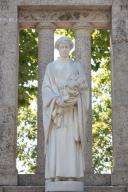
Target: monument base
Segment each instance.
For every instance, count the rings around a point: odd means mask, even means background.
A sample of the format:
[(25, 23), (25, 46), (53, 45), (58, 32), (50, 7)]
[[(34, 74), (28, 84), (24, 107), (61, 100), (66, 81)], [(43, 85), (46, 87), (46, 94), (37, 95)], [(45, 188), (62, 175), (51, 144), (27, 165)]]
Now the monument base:
[(119, 170), (121, 171), (117, 171), (113, 173), (112, 172), (111, 181), (112, 185), (118, 186), (119, 185), (128, 185), (128, 170), (124, 171), (123, 171)]
[(11, 174), (13, 175), (9, 174), (11, 175), (7, 174), (0, 174), (0, 186), (5, 185), (12, 186), (13, 185), (14, 186), (18, 184), (18, 178), (17, 174)]
[(80, 181), (52, 181), (54, 182), (50, 181), (46, 181), (45, 184), (45, 190), (46, 192), (55, 191), (76, 191), (83, 192), (84, 190), (84, 183)]

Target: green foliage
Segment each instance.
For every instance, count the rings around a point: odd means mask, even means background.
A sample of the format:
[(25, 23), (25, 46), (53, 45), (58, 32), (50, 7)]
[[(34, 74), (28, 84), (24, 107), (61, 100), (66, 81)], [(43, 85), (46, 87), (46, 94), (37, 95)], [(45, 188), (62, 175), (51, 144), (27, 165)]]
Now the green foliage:
[[(110, 57), (110, 47), (109, 40), (110, 32), (106, 30), (95, 30), (92, 34), (92, 58), (91, 62), (92, 68), (92, 96), (93, 118), (92, 122), (93, 134), (93, 163), (94, 171), (98, 173), (110, 172), (111, 168), (112, 158), (112, 145), (111, 138), (112, 140), (111, 119), (111, 80)], [(31, 107), (31, 102), (36, 101), (37, 95), (37, 73), (38, 69), (37, 60), (37, 46), (38, 42), (37, 35), (34, 30), (20, 30), (20, 55), (19, 78), (19, 105), (18, 128), (18, 163), (24, 165), (22, 171), (29, 172), (34, 172), (36, 165), (36, 141), (37, 133), (36, 108)], [(55, 31), (58, 34), (65, 35), (74, 40), (74, 33), (70, 29), (66, 30), (62, 29), (59, 29)], [(73, 52), (71, 56), (74, 60), (76, 54)]]
[[(92, 45), (91, 50), (92, 56), (91, 54), (92, 60), (92, 70), (97, 71), (100, 66), (102, 59), (110, 58), (110, 41), (109, 43), (110, 36), (110, 32), (107, 30), (95, 30), (92, 34)], [(106, 64), (109, 66), (108, 64), (110, 63)]]
[(67, 29), (56, 29), (55, 33), (63, 36), (66, 36), (73, 40), (75, 36), (74, 32), (70, 29), (65, 30)]
[(92, 74), (92, 98), (93, 118), (92, 122), (93, 138), (93, 161), (94, 171), (98, 173), (102, 173), (109, 172), (111, 171), (112, 161), (112, 130), (111, 107), (111, 83), (110, 78), (111, 80), (111, 74), (110, 70), (107, 70), (106, 67), (108, 65), (108, 61), (105, 60), (101, 62), (100, 67), (97, 71), (98, 72), (93, 71)]
[(105, 173), (111, 172), (112, 162), (112, 118), (111, 97), (111, 81), (110, 48), (110, 41), (109, 43), (110, 36), (110, 32), (106, 30), (95, 30), (92, 34), (92, 108), (93, 113), (92, 117), (93, 117), (92, 121), (93, 139), (93, 164), (94, 172), (99, 173)]
[(19, 108), (18, 113), (18, 120), (17, 141), (17, 166), (20, 172), (28, 172), (30, 173), (35, 171), (36, 165), (36, 158), (37, 154), (36, 150), (37, 128), (37, 119), (36, 121), (37, 115), (36, 108), (31, 107), (31, 103), (35, 101), (36, 101), (37, 93), (38, 63), (38, 47), (37, 49), (38, 43), (37, 34), (34, 30), (28, 29), (30, 30), (20, 30), (20, 42), (19, 46), (20, 50), (19, 55), (19, 85), (18, 104)]
[(21, 172), (32, 173), (35, 171), (36, 167), (36, 162), (37, 152), (36, 148), (37, 144), (37, 122), (36, 109), (32, 109), (34, 108), (30, 105), (29, 107), (20, 107), (19, 111), (18, 112), (18, 119), (17, 138), (17, 152), (18, 154), (17, 163), (22, 166), (21, 167), (19, 166), (20, 173)]
[(38, 56), (38, 51), (37, 47), (38, 43), (37, 34), (34, 30), (30, 30), (30, 29), (28, 30), (20, 30), (20, 38), (19, 51), (20, 49), (19, 56), (19, 94), (18, 99), (19, 107), (21, 106), (28, 107), (32, 98), (33, 95), (37, 95), (37, 84), (38, 68), (38, 64), (37, 60)]

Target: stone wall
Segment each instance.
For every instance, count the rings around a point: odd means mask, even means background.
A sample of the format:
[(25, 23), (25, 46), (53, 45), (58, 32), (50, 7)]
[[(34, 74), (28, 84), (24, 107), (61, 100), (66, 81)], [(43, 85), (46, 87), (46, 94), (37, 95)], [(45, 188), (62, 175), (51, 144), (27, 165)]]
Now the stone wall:
[(0, 185), (17, 184), (16, 158), (16, 129), (17, 107), (17, 99), (18, 79), (18, 36), (17, 13), (17, 6), (15, 1), (7, 0), (1, 0), (0, 3)]
[(116, 185), (123, 184), (128, 184), (128, 1), (126, 0), (115, 0), (113, 4), (112, 13), (112, 98), (113, 108), (112, 106), (113, 118), (113, 152), (113, 171), (112, 184)]

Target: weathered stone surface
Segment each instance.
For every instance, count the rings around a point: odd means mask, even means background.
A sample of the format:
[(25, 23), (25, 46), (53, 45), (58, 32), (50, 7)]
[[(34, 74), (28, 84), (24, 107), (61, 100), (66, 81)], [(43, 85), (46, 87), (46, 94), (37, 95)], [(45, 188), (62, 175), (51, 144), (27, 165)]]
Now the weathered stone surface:
[(128, 1), (126, 0), (116, 0), (113, 2), (112, 13), (112, 99), (113, 107), (112, 105), (113, 113), (112, 111), (113, 115), (112, 114), (113, 120), (113, 165), (112, 184), (115, 185), (124, 184), (122, 185), (128, 184), (128, 150), (128, 129), (127, 131), (128, 125), (128, 67), (127, 63), (128, 59), (128, 32), (127, 28), (128, 14)]
[[(9, 187), (2, 187), (0, 188), (0, 192), (43, 192), (45, 191), (44, 187), (39, 187), (41, 186), (36, 187), (28, 186), (29, 187), (25, 186), (27, 187), (24, 186), (20, 187), (22, 186), (18, 187), (18, 186), (13, 187), (15, 186), (11, 186)], [(127, 188), (125, 187), (117, 186), (119, 187), (113, 186), (104, 187), (102, 186), (87, 186), (89, 187), (85, 187), (84, 191), (87, 192), (127, 192)]]
[(110, 186), (111, 184), (111, 175), (107, 174), (86, 174), (84, 180), (85, 186)]
[[(44, 187), (37, 186), (39, 187), (33, 186), (35, 187), (29, 186), (12, 186), (8, 187), (3, 187), (3, 191), (6, 192), (44, 192), (45, 191), (44, 188)], [(1, 190), (0, 192), (2, 192)]]
[(18, 4), (21, 5), (51, 5), (49, 6), (58, 5), (77, 5), (75, 6), (79, 5), (84, 6), (82, 5), (89, 6), (111, 6), (112, 4), (112, 0), (85, 0), (87, 1), (79, 0), (65, 0), (67, 1), (60, 0), (56, 1), (58, 0), (48, 0), (50, 1), (44, 0), (18, 0)]
[[(101, 174), (86, 174), (85, 177), (84, 182), (85, 186), (110, 186), (111, 184), (111, 175), (103, 174), (105, 175)], [(44, 184), (44, 179), (43, 181), (44, 175), (34, 174), (19, 174), (18, 177), (18, 185), (23, 186), (43, 186)]]
[(0, 1), (0, 185), (15, 185), (17, 184), (16, 161), (16, 121), (17, 101), (17, 95), (18, 73), (18, 54), (17, 27), (17, 10), (16, 3), (17, 2), (13, 1), (4, 0)]
[(112, 29), (113, 27), (112, 33), (112, 37), (113, 43), (115, 43), (119, 42), (119, 43), (124, 41), (124, 42), (128, 41), (128, 12), (127, 14), (128, 10), (128, 1), (126, 0), (115, 0), (113, 1), (112, 14)]
[(91, 95), (91, 31), (90, 26), (85, 26), (89, 24), (87, 22), (84, 26), (84, 24), (78, 23), (78, 26), (77, 23), (74, 27), (75, 34), (76, 38), (76, 53), (78, 61), (80, 61), (83, 66), (83, 67), (85, 70), (86, 79), (88, 87), (88, 91), (86, 93), (86, 97), (88, 105), (87, 120), (87, 122), (85, 128), (85, 136), (84, 134), (85, 142), (85, 173), (91, 173), (92, 171), (92, 118)]
[(45, 184), (44, 178), (44, 174), (19, 174), (18, 177), (18, 185), (21, 186), (44, 186)]
[(9, 8), (9, 0), (1, 0), (0, 3), (0, 10), (8, 10)]
[(120, 171), (114, 171), (116, 172), (112, 174), (112, 184), (119, 185), (128, 185), (128, 171), (122, 170)]
[(92, 186), (94, 187), (90, 186), (91, 187), (87, 186), (89, 187), (85, 187), (85, 192), (126, 192), (127, 188), (126, 190), (126, 187), (122, 187), (108, 186), (109, 187), (101, 186)]
[(4, 169), (5, 170), (9, 169), (10, 170), (6, 172), (9, 174), (9, 172), (12, 168), (11, 166), (13, 165), (15, 160), (13, 156), (15, 146), (14, 145), (14, 138), (15, 136), (13, 131), (12, 133), (12, 127), (14, 127), (15, 113), (15, 109), (14, 107), (10, 107), (0, 106), (0, 172), (4, 173)]
[(41, 23), (37, 26), (37, 30), (39, 35), (39, 39), (38, 56), (38, 61), (39, 65), (38, 72), (38, 109), (38, 134), (37, 139), (38, 143), (37, 153), (38, 151), (37, 160), (37, 173), (39, 174), (43, 174), (45, 169), (44, 150), (44, 138), (43, 125), (42, 104), (42, 84), (46, 67), (49, 62), (53, 61), (54, 55), (54, 26), (50, 23), (46, 22), (41, 24)]
[(78, 192), (83, 192), (84, 190), (84, 186), (83, 182), (77, 181), (58, 181), (54, 182), (46, 181), (45, 186), (45, 191), (49, 192), (52, 191), (66, 191), (64, 192), (68, 191), (72, 192), (72, 191), (76, 192), (80, 191)]
[(56, 23), (56, 27), (59, 28), (63, 28), (64, 26), (64, 22), (67, 22), (68, 26), (66, 27), (69, 27), (69, 23), (71, 27), (73, 23), (80, 22), (87, 22), (91, 24), (93, 28), (110, 28), (111, 26), (111, 10), (93, 9), (92, 10), (87, 8), (87, 7), (83, 9), (82, 7), (81, 9), (78, 7), (73, 9), (73, 10), (70, 8), (69, 7), (65, 8), (62, 7), (58, 8), (49, 9), (49, 7), (42, 7), (38, 6), (34, 7), (34, 6), (30, 8), (31, 7), (23, 6), (25, 7), (20, 7), (19, 12), (19, 19), (20, 27), (35, 27), (38, 22), (39, 24), (42, 20), (46, 22), (46, 21)]

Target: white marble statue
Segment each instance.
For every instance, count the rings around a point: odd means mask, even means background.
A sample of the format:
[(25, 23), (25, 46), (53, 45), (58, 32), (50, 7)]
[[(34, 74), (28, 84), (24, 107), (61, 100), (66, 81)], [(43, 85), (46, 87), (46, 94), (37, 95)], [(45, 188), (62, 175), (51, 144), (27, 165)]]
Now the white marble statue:
[(73, 43), (68, 37), (62, 37), (57, 40), (55, 46), (58, 50), (60, 55), (59, 59), (48, 64), (46, 70), (42, 88), (43, 108), (43, 119), (45, 138), (45, 178), (53, 181), (64, 180), (72, 180), (84, 177), (84, 133), (86, 124), (87, 110), (88, 102), (86, 98), (87, 86), (84, 72), (80, 63), (74, 61), (69, 58), (69, 52), (73, 47)]

